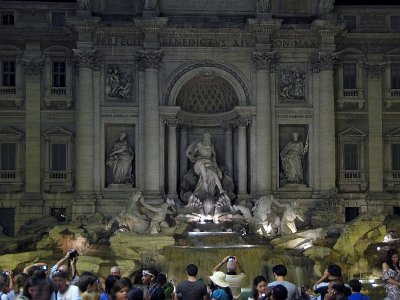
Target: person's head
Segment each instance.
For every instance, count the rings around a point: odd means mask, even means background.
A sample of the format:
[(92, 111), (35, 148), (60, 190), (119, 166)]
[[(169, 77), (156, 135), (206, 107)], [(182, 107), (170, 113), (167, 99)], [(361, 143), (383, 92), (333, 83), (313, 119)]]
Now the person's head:
[(68, 266), (66, 265), (62, 265), (58, 267), (57, 271), (59, 272), (63, 272), (68, 273)]
[(29, 277), (29, 275), (25, 273), (21, 272), (23, 273), (19, 273), (13, 278), (14, 282), (14, 287), (17, 289), (24, 286)]
[(167, 282), (167, 277), (165, 273), (159, 273), (156, 278), (156, 282), (159, 284), (161, 285), (159, 286), (164, 286)]
[(144, 269), (142, 272), (142, 281), (144, 285), (148, 285), (155, 281), (156, 277), (158, 274), (158, 272), (154, 269), (150, 268), (148, 269)]
[(212, 282), (216, 287), (220, 287), (224, 288), (229, 286), (229, 284), (226, 280), (226, 275), (224, 272), (218, 271), (216, 272), (214, 272), (212, 276), (209, 276), (209, 277)]
[(293, 132), (292, 135), (293, 140), (296, 141), (298, 140), (299, 134), (297, 132)]
[(237, 262), (236, 257), (233, 257), (229, 259), (228, 260), (226, 265), (227, 269), (227, 274), (233, 275), (237, 274), (234, 272), (236, 272), (237, 266)]
[(197, 276), (198, 271), (198, 267), (197, 266), (193, 264), (189, 264), (188, 266), (187, 264), (186, 271), (187, 275), (193, 277)]
[(93, 292), (97, 290), (97, 278), (91, 275), (83, 275), (85, 276), (81, 276), (78, 283), (79, 290), (83, 293), (87, 291), (89, 292)]
[(37, 299), (40, 291), (41, 280), (37, 278), (31, 277), (29, 277), (26, 282), (24, 288), (24, 292), (22, 293), (30, 299)]
[(121, 275), (121, 271), (119, 267), (117, 266), (112, 266), (110, 269), (110, 275), (115, 275), (120, 277)]
[(272, 290), (271, 295), (273, 300), (284, 300), (287, 298), (288, 294), (287, 288), (280, 284), (277, 285), (272, 288)]
[(351, 289), (352, 292), (357, 293), (361, 291), (362, 286), (361, 282), (357, 279), (353, 279), (349, 281), (349, 285)]
[(127, 294), (128, 300), (143, 300), (143, 291), (139, 288), (131, 288), (128, 292), (128, 296)]
[(394, 265), (399, 265), (399, 255), (397, 251), (398, 250), (393, 249), (389, 249), (386, 254), (386, 262), (389, 266), (389, 267), (393, 269), (394, 267)]
[(59, 272), (54, 273), (52, 277), (54, 284), (55, 289), (59, 292), (62, 293), (64, 293), (68, 288), (67, 272), (63, 272), (57, 271)]
[(267, 291), (267, 281), (265, 277), (260, 275), (258, 276), (256, 276), (253, 280), (253, 298), (256, 299), (258, 298), (258, 295), (261, 295), (266, 293)]
[(205, 132), (203, 135), (203, 142), (207, 144), (211, 144), (211, 134), (209, 132)]
[(111, 290), (115, 283), (116, 282), (120, 279), (120, 277), (115, 275), (109, 275), (105, 280), (105, 292), (108, 294), (112, 293), (111, 292)]
[(111, 291), (110, 295), (112, 300), (126, 300), (128, 299), (127, 296), (129, 288), (130, 288), (126, 281), (119, 279), (120, 280), (116, 281), (111, 290)]
[(279, 265), (275, 265), (272, 269), (272, 272), (277, 276), (286, 276), (287, 274), (287, 269), (284, 265), (280, 264)]
[(337, 296), (341, 297), (344, 296), (345, 290), (345, 286), (342, 280), (334, 280), (329, 282), (327, 293), (332, 297), (334, 296), (339, 297)]
[(120, 141), (122, 141), (126, 139), (127, 135), (128, 134), (124, 131), (121, 131), (120, 134)]
[(327, 269), (328, 272), (331, 277), (340, 278), (342, 277), (342, 272), (341, 267), (336, 264), (330, 264)]

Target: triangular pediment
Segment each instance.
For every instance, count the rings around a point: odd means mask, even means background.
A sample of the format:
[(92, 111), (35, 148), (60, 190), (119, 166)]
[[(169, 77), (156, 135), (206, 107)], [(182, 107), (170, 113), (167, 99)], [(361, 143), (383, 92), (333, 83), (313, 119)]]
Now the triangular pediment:
[(366, 137), (366, 133), (363, 132), (356, 128), (352, 127), (349, 128), (343, 131), (338, 134), (340, 136), (345, 136), (362, 137)]
[(389, 137), (400, 137), (400, 128), (398, 128), (390, 132), (385, 136)]
[(18, 137), (22, 136), (22, 133), (19, 131), (11, 127), (7, 126), (6, 126), (0, 129), (0, 135), (3, 136), (18, 136)]
[(47, 136), (72, 136), (73, 134), (73, 133), (61, 127), (54, 127), (45, 132), (46, 137)]

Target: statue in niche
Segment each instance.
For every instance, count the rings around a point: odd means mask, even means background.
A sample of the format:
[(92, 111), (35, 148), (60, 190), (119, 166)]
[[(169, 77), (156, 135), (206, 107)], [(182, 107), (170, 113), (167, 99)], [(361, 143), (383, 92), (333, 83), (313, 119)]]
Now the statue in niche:
[(222, 173), (218, 166), (216, 162), (216, 156), (213, 144), (211, 142), (211, 134), (207, 132), (204, 132), (202, 140), (192, 143), (187, 149), (186, 154), (189, 159), (194, 163), (194, 169), (199, 178), (197, 185), (193, 193), (196, 197), (200, 198), (204, 198), (210, 196), (214, 196), (217, 192), (220, 194), (226, 193), (222, 187), (221, 178), (222, 180)]
[(256, 12), (259, 13), (266, 13), (270, 11), (271, 7), (271, 0), (256, 0)]
[(295, 220), (297, 217), (300, 221), (304, 221), (304, 217), (303, 212), (299, 206), (299, 202), (294, 200), (291, 204), (285, 205), (285, 210), (284, 210), (281, 222), (281, 230), (282, 234), (289, 234), (296, 233), (297, 231)]
[(334, 8), (334, 4), (335, 0), (320, 0), (318, 7), (318, 15), (322, 15), (331, 13)]
[(280, 96), (283, 101), (301, 100), (305, 100), (305, 81), (306, 77), (304, 72), (295, 70), (289, 70), (287, 69), (282, 72), (281, 76), (280, 89)]
[(131, 147), (129, 147), (127, 139), (128, 134), (124, 131), (121, 131), (119, 139), (115, 142), (109, 155), (109, 159), (107, 160), (106, 165), (110, 167), (112, 171), (113, 177), (112, 184), (120, 184), (133, 183), (134, 179), (133, 171), (133, 167), (134, 153)]
[(281, 164), (282, 169), (284, 178), (287, 183), (304, 183), (303, 160), (308, 151), (308, 134), (304, 145), (299, 139), (299, 134), (296, 132), (292, 132), (292, 139), (284, 146), (280, 152)]
[(118, 67), (114, 66), (109, 68), (107, 72), (106, 79), (105, 92), (106, 96), (121, 99), (132, 99), (133, 93), (133, 81), (132, 77), (120, 71)]
[(144, 10), (147, 11), (152, 11), (156, 9), (157, 5), (157, 0), (145, 0), (144, 6)]
[(91, 0), (78, 0), (79, 9), (82, 10), (90, 10), (91, 8)]

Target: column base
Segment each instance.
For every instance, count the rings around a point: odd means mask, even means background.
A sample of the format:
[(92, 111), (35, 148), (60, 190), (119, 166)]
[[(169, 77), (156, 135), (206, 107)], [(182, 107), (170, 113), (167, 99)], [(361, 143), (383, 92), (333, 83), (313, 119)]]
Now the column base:
[(146, 202), (154, 204), (163, 202), (163, 198), (160, 193), (159, 191), (149, 190), (147, 191), (143, 191), (142, 195), (146, 201)]

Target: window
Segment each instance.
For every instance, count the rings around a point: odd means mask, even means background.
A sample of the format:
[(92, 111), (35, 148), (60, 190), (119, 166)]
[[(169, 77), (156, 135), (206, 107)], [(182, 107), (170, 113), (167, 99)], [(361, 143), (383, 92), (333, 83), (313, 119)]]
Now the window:
[(354, 31), (356, 29), (357, 25), (357, 20), (356, 16), (344, 16), (343, 18), (347, 23), (347, 29), (350, 31)]
[(391, 66), (391, 89), (400, 89), (400, 63), (392, 63)]
[(356, 63), (344, 63), (343, 66), (343, 88), (346, 89), (357, 89), (357, 82), (356, 77), (357, 73), (356, 72), (357, 68)]
[(2, 86), (13, 87), (15, 86), (16, 80), (16, 76), (15, 61), (3, 61), (2, 64)]
[(61, 27), (65, 26), (65, 13), (58, 12), (54, 12), (53, 14), (52, 12), (52, 26), (57, 27)]
[(64, 62), (53, 62), (53, 87), (66, 87), (66, 63)]
[(394, 30), (400, 30), (400, 16), (392, 16), (391, 19), (391, 29)]
[(16, 151), (17, 147), (16, 143), (1, 143), (0, 146), (0, 169), (4, 171), (11, 171), (9, 170), (15, 171), (16, 169)]
[(392, 170), (400, 170), (400, 144), (392, 144)]
[(344, 147), (344, 169), (347, 170), (358, 170), (359, 168), (359, 155), (358, 144), (345, 144)]
[(1, 14), (1, 24), (4, 25), (14, 25), (14, 13), (12, 12), (4, 12), (2, 13)]
[(54, 143), (52, 144), (51, 155), (51, 171), (66, 171), (67, 151), (67, 146), (64, 142), (63, 144), (58, 143)]

